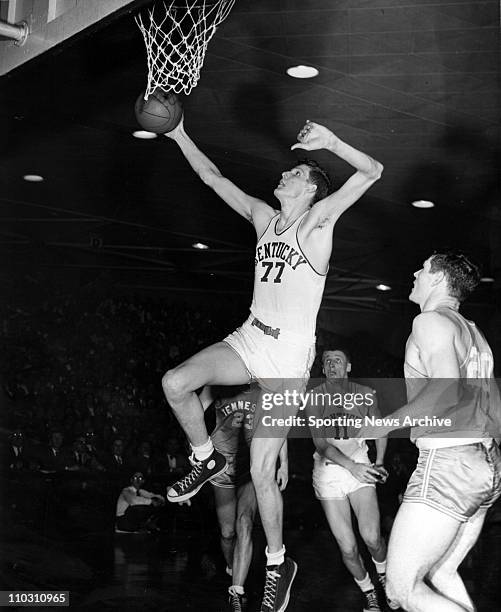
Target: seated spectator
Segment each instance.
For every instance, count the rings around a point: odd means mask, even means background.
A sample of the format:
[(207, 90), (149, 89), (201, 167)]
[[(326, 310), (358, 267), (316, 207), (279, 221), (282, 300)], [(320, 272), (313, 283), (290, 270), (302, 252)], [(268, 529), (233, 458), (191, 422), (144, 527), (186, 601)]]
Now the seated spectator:
[(40, 465), (41, 463), (40, 470), (45, 473), (56, 472), (64, 470), (71, 462), (70, 452), (63, 446), (64, 436), (62, 432), (54, 429), (50, 435), (48, 447), (42, 448), (39, 455)]
[(87, 450), (88, 454), (92, 456), (97, 462), (101, 464), (102, 460), (97, 437), (95, 433), (91, 428), (87, 428), (85, 435), (85, 443)]
[(26, 444), (23, 430), (17, 429), (12, 432), (9, 438), (9, 444), (6, 450), (6, 455), (1, 468), (7, 467), (11, 470), (21, 470), (30, 468), (31, 464), (30, 452)]
[(157, 530), (156, 521), (158, 518), (158, 509), (166, 503), (164, 497), (141, 488), (144, 482), (144, 478), (142, 472), (135, 472), (130, 479), (130, 485), (124, 488), (121, 492), (118, 498), (116, 508), (116, 529), (120, 531), (131, 532), (135, 532), (141, 530)]
[(89, 453), (83, 436), (79, 436), (73, 443), (71, 452), (68, 457), (66, 469), (72, 471), (85, 471), (89, 470), (96, 471), (102, 471), (105, 469), (97, 460), (94, 456)]
[(128, 468), (128, 466), (124, 454), (124, 442), (122, 438), (115, 438), (112, 444), (111, 449), (103, 458), (105, 468), (111, 477), (121, 477)]

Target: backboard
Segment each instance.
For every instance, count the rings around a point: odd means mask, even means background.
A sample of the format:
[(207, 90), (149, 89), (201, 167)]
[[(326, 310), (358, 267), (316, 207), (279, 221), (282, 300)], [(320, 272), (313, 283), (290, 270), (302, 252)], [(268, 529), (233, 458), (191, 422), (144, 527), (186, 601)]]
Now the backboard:
[[(0, 37), (0, 75), (3, 75), (83, 31), (119, 15), (124, 11), (134, 9), (147, 3), (143, 0), (0, 0), (0, 32), (5, 35)], [(6, 38), (6, 33), (12, 26), (26, 21), (28, 28), (28, 34), (25, 41), (17, 41), (12, 38)]]

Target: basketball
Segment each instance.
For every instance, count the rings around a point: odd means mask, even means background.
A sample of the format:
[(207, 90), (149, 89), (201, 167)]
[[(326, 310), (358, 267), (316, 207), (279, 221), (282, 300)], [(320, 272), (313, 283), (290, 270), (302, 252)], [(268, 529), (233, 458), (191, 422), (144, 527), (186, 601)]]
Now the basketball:
[(138, 122), (143, 129), (150, 132), (161, 134), (172, 131), (180, 122), (183, 112), (181, 101), (174, 92), (165, 92), (158, 88), (150, 94), (148, 100), (144, 100), (144, 92), (141, 93), (137, 99), (135, 106), (135, 114)]

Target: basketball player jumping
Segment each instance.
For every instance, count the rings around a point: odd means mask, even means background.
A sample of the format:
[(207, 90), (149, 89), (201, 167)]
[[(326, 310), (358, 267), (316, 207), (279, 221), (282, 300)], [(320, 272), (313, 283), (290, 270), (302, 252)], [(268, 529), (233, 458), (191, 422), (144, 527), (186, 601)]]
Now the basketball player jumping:
[[(211, 434), (212, 443), (226, 459), (228, 467), (226, 471), (211, 480), (214, 492), (216, 511), (220, 529), (220, 543), (227, 567), (226, 571), (232, 578), (232, 583), (228, 590), (229, 609), (235, 612), (245, 612), (247, 608), (247, 598), (245, 594), (245, 584), (253, 554), (252, 532), (257, 506), (256, 496), (250, 473), (250, 446), (254, 431), (254, 422), (262, 390), (255, 383), (236, 394), (229, 389), (225, 389), (224, 398), (218, 399), (214, 402), (216, 425)], [(287, 445), (286, 440), (280, 452), (278, 469), (276, 475), (277, 483), (281, 491), (285, 489), (288, 479), (288, 468)], [(206, 386), (200, 396), (204, 408), (212, 402), (214, 392)]]
[[(205, 385), (238, 385), (253, 379), (266, 389), (267, 379), (307, 379), (314, 356), (316, 318), (320, 304), (332, 249), (334, 227), (341, 214), (354, 204), (381, 175), (383, 165), (345, 143), (324, 126), (308, 121), (298, 134), (298, 141), (291, 149), (328, 150), (353, 166), (356, 171), (339, 190), (329, 194), (330, 184), (328, 176), (314, 161), (302, 161), (283, 174), (273, 193), (281, 204), (279, 212), (261, 200), (246, 194), (221, 174), (219, 170), (196, 146), (186, 133), (182, 122), (166, 135), (177, 143), (189, 163), (204, 183), (215, 191), (225, 202), (254, 226), (258, 241), (256, 250), (254, 292), (250, 316), (244, 324), (221, 342), (204, 349), (163, 376), (162, 383), (166, 397), (189, 440), (193, 451), (193, 470), (168, 491), (169, 501), (180, 501), (190, 498), (206, 483), (226, 469), (226, 460), (214, 448), (206, 430), (201, 403), (195, 391)], [(253, 437), (251, 448), (251, 475), (256, 491), (258, 506), (267, 542), (266, 580), (261, 612), (281, 612), (287, 608), (291, 585), (297, 570), (295, 562), (285, 556), (282, 533), (282, 498), (275, 476), (277, 458), (286, 434), (282, 430), (278, 436)]]
[[(458, 313), (459, 305), (477, 285), (480, 277), (478, 267), (462, 254), (453, 252), (431, 255), (415, 275), (415, 281), (409, 299), (419, 305), (421, 312), (414, 320), (411, 334), (407, 342), (404, 366), (407, 386), (408, 404), (390, 415), (395, 418), (430, 416), (452, 401), (452, 427), (445, 431), (435, 429), (411, 430), (419, 451), (418, 464), (410, 480), (391, 532), (388, 552), (387, 581), (387, 596), (410, 612), (456, 612), (475, 609), (458, 572), (458, 567), (478, 538), (488, 509), (501, 493), (501, 457), (499, 447), (491, 435), (498, 435), (501, 414), (498, 390), (493, 375), (493, 357), (487, 342), (476, 326)], [(459, 379), (483, 379), (469, 388), (479, 391), (461, 396)], [(379, 429), (377, 435), (384, 435), (392, 428)], [(369, 433), (362, 427), (360, 435), (365, 436)]]

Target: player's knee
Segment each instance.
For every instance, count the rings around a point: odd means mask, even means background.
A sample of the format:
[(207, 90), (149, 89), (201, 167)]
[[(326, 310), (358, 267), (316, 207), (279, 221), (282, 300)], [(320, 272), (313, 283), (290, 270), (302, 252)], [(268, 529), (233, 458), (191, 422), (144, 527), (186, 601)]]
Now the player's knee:
[(162, 387), (166, 397), (173, 407), (185, 397), (189, 390), (186, 378), (183, 373), (179, 368), (175, 368), (167, 371), (162, 378)]
[(226, 526), (222, 526), (221, 529), (221, 539), (229, 543), (230, 543), (234, 540), (236, 533), (233, 525), (228, 525)]
[(340, 543), (340, 547), (341, 553), (345, 561), (352, 562), (356, 562), (359, 558), (359, 551), (356, 543), (351, 543), (345, 542), (347, 543)]
[(436, 571), (428, 575), (429, 580), (433, 586), (440, 590), (443, 585), (449, 584), (458, 575), (457, 571), (451, 571), (450, 569), (443, 567), (439, 567)]
[(379, 529), (369, 528), (360, 528), (360, 534), (363, 540), (367, 546), (370, 550), (377, 550), (381, 545), (381, 538), (380, 534)]

